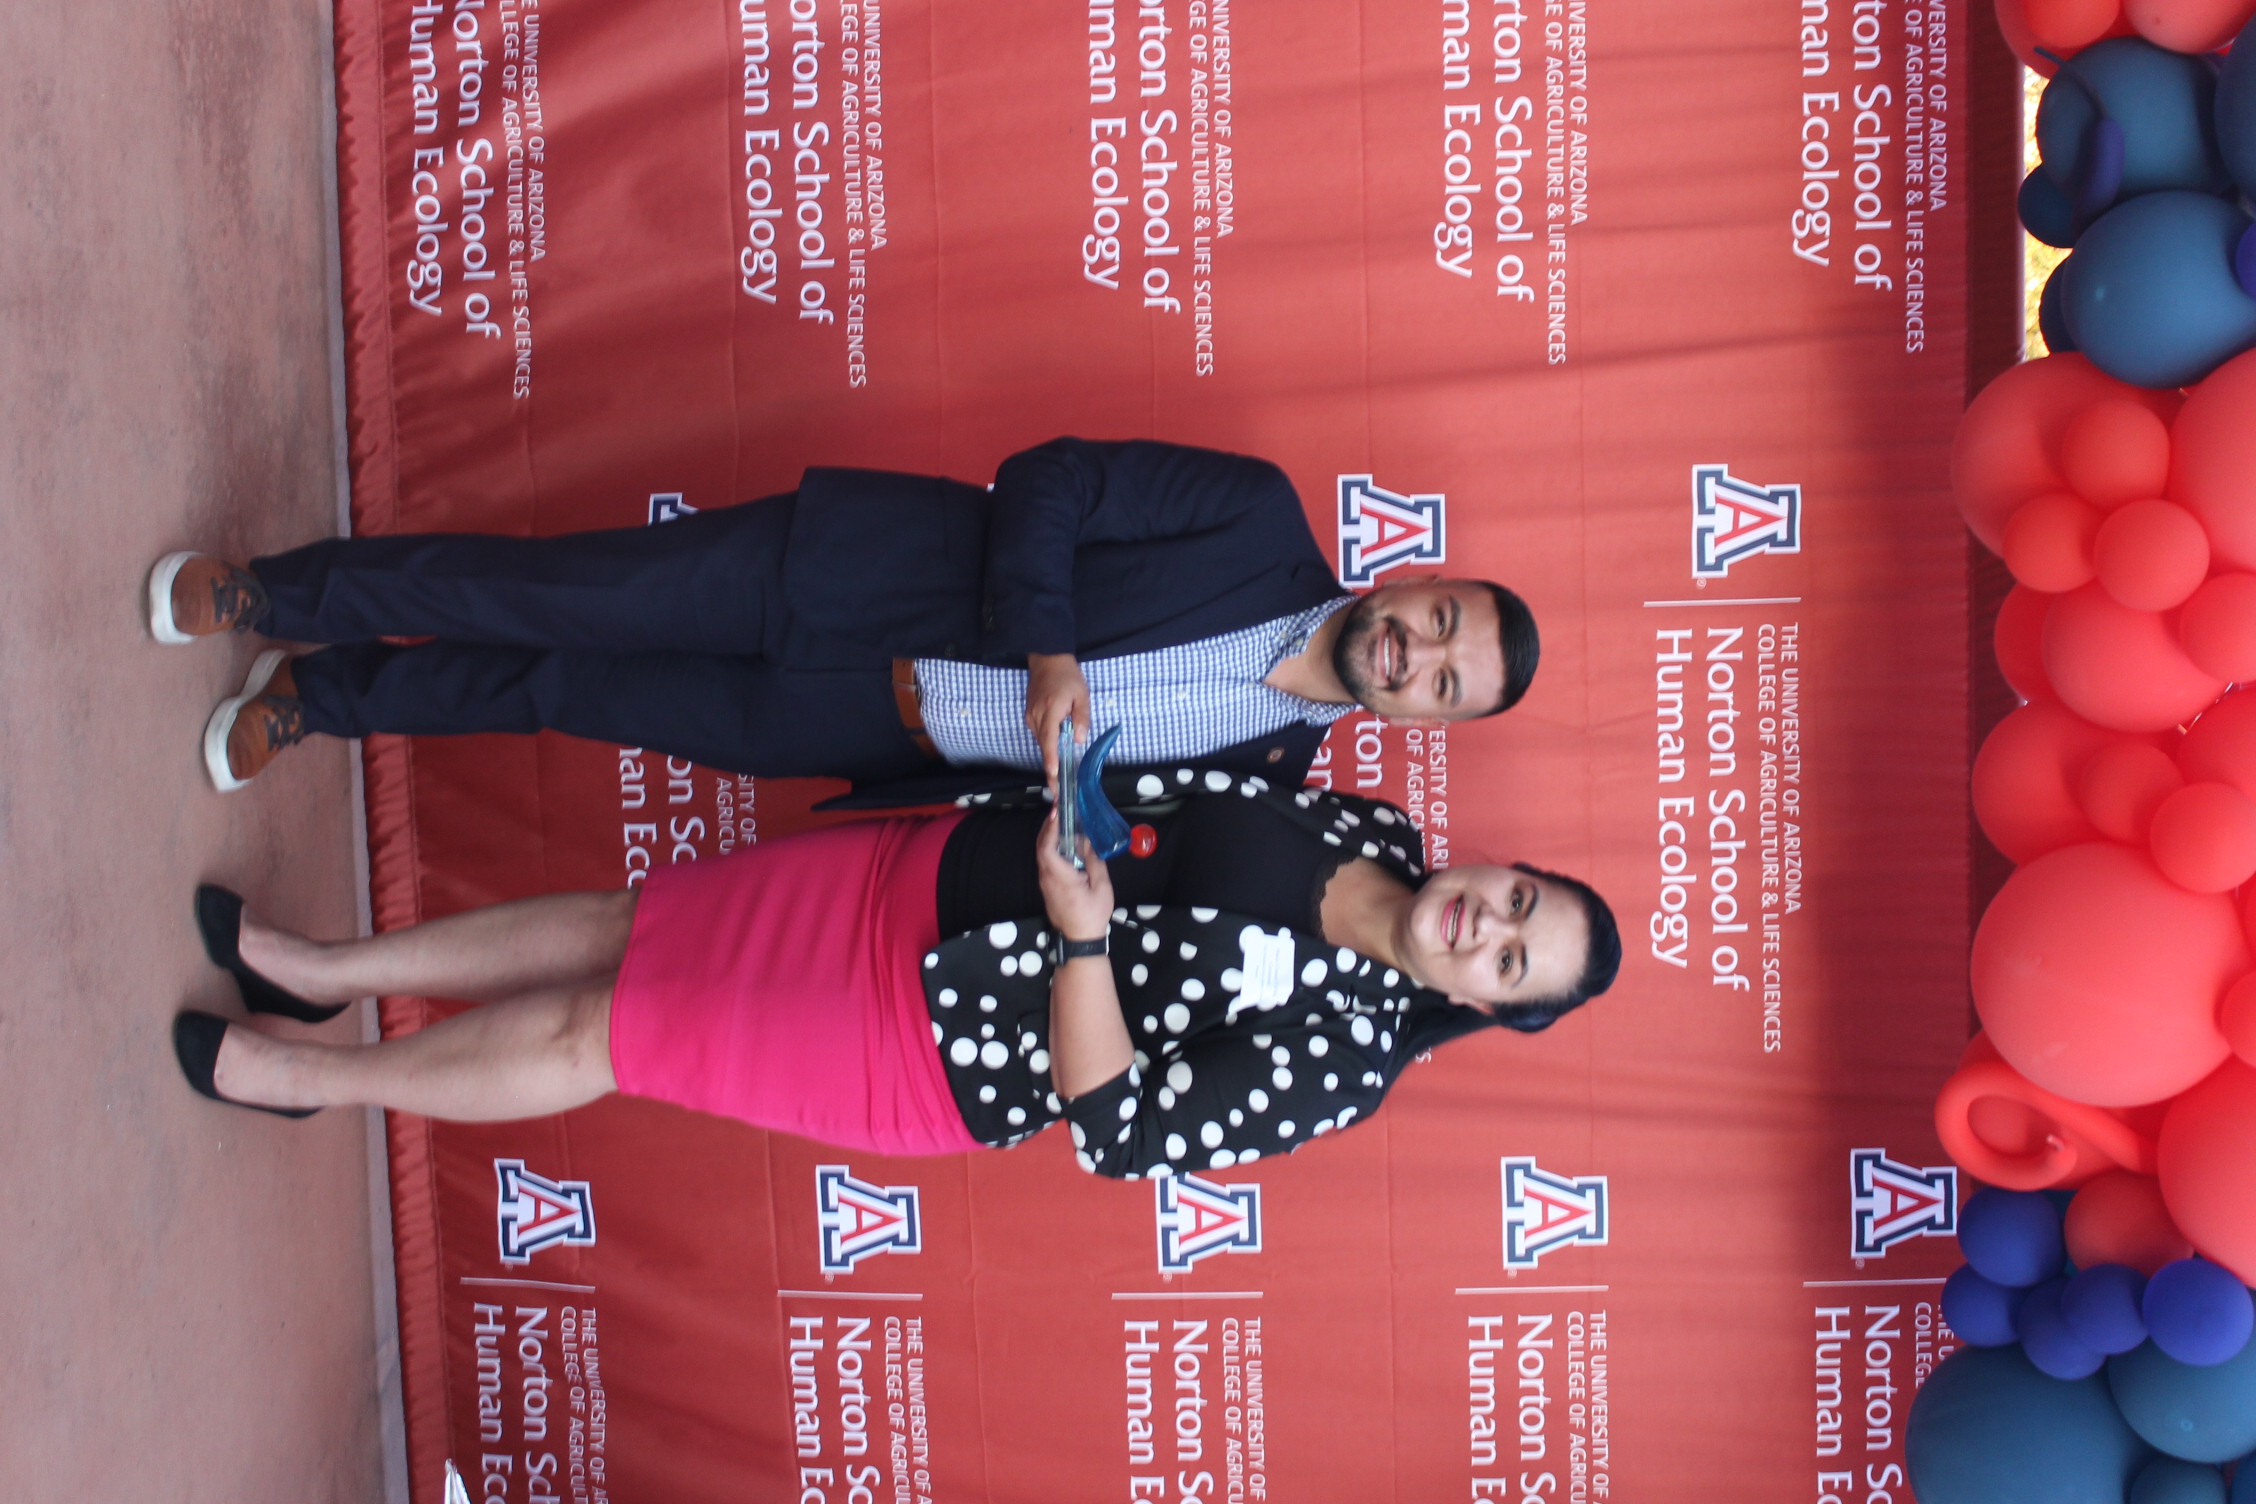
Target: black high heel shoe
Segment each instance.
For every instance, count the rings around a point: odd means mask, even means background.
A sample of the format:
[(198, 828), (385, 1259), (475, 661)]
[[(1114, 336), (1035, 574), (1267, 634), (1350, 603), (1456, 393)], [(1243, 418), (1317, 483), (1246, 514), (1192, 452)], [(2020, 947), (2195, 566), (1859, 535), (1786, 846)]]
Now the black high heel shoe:
[(217, 1056), (230, 1025), (227, 1019), (190, 1009), (175, 1016), (172, 1033), (176, 1058), (189, 1084), (200, 1094), (215, 1101), (294, 1119), (312, 1116), (319, 1108), (283, 1108), (238, 1101), (224, 1096), (215, 1087), (215, 1073)]
[(197, 887), (194, 902), (196, 924), (209, 960), (235, 977), (244, 1004), (250, 1012), (282, 1016), (306, 1023), (321, 1023), (337, 1016), (346, 1005), (319, 1005), (308, 1001), (276, 985), (247, 966), (239, 955), (239, 938), (244, 902), (238, 894), (217, 885), (205, 884)]

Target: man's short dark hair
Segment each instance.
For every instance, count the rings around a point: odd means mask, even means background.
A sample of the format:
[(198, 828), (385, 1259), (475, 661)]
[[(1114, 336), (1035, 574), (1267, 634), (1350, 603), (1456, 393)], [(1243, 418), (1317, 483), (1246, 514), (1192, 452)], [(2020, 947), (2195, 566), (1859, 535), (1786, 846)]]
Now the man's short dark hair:
[(1504, 672), (1504, 690), (1498, 705), (1480, 714), (1485, 717), (1509, 710), (1525, 695), (1537, 670), (1540, 656), (1540, 640), (1533, 613), (1514, 591), (1492, 581), (1474, 581), (1492, 594), (1498, 616), (1501, 656)]
[(1617, 978), (1622, 959), (1622, 946), (1614, 914), (1604, 898), (1580, 879), (1523, 863), (1514, 863), (1515, 867), (1575, 896), (1583, 909), (1588, 929), (1588, 946), (1582, 971), (1567, 992), (1557, 997), (1496, 1009), (1498, 1024), (1522, 1032), (1539, 1032), (1611, 987)]

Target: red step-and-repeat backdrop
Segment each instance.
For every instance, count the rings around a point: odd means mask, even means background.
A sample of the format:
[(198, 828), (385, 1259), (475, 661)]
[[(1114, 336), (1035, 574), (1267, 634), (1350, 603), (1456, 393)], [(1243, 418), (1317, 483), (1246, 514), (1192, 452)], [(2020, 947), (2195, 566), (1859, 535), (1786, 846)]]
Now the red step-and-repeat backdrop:
[[(1936, 1310), (1957, 1196), (1927, 1106), (1966, 1039), (1965, 556), (1945, 477), (1964, 370), (1964, 12), (1881, 0), (980, 0), (340, 0), (341, 148), (356, 526), (542, 533), (638, 523), (790, 488), (805, 465), (848, 463), (987, 480), (1004, 455), (1057, 434), (1159, 437), (1275, 458), (1354, 582), (1438, 567), (1510, 582), (1543, 624), (1543, 673), (1512, 715), (1433, 734), (1355, 714), (1335, 730), (1316, 776), (1406, 805), (1439, 862), (1524, 857), (1591, 877), (1620, 912), (1628, 956), (1616, 989), (1542, 1037), (1476, 1037), (1411, 1070), (1378, 1118), (1290, 1157), (1159, 1185), (1088, 1178), (1058, 1132), (1008, 1152), (890, 1162), (621, 1099), (553, 1120), (466, 1128), (395, 1118), (392, 1128), (414, 1496), (502, 1501), (1029, 1501), (1904, 1500), (1903, 1423), (1914, 1388), (1953, 1341)], [(377, 921), (386, 927), (535, 891), (611, 887), (802, 827), (828, 786), (723, 776), (652, 753), (549, 738), (372, 743), (368, 766)], [(412, 1027), (432, 1004), (389, 1000), (387, 1027)]]

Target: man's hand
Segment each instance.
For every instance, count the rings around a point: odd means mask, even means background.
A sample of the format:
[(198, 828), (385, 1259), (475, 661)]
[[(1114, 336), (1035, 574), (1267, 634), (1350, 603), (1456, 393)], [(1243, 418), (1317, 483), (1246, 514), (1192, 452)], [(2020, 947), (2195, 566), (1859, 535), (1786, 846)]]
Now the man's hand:
[(1079, 842), (1084, 868), (1078, 869), (1058, 851), (1058, 813), (1053, 809), (1041, 828), (1036, 851), (1039, 881), (1048, 917), (1052, 925), (1068, 940), (1089, 940), (1105, 935), (1109, 927), (1114, 903), (1108, 869), (1085, 838)]
[(1057, 741), (1059, 726), (1069, 716), (1073, 719), (1076, 742), (1085, 745), (1090, 735), (1091, 697), (1086, 679), (1073, 654), (1029, 654), (1025, 721), (1041, 753), (1046, 780), (1055, 789), (1058, 773)]

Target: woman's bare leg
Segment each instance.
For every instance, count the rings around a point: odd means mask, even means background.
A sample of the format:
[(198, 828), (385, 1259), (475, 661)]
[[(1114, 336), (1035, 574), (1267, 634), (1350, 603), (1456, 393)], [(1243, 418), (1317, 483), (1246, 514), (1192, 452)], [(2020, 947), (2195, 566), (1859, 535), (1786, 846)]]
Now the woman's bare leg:
[(607, 1040), (614, 977), (473, 1008), (403, 1037), (372, 1045), (334, 1045), (270, 1036), (257, 1024), (236, 1023), (228, 1030), (217, 1060), (214, 1083), (224, 1097), (267, 1106), (314, 1107), (371, 1104), (453, 1121), (501, 1121), (548, 1115), (586, 1104), (616, 1089)]
[(365, 996), (429, 996), (492, 1001), (615, 975), (624, 957), (637, 897), (634, 889), (613, 892), (560, 894), (497, 904), (379, 935), (338, 941), (317, 941), (267, 926), (246, 911), (241, 924), (239, 947), (242, 960), (265, 978), (315, 1003), (347, 1002)]

